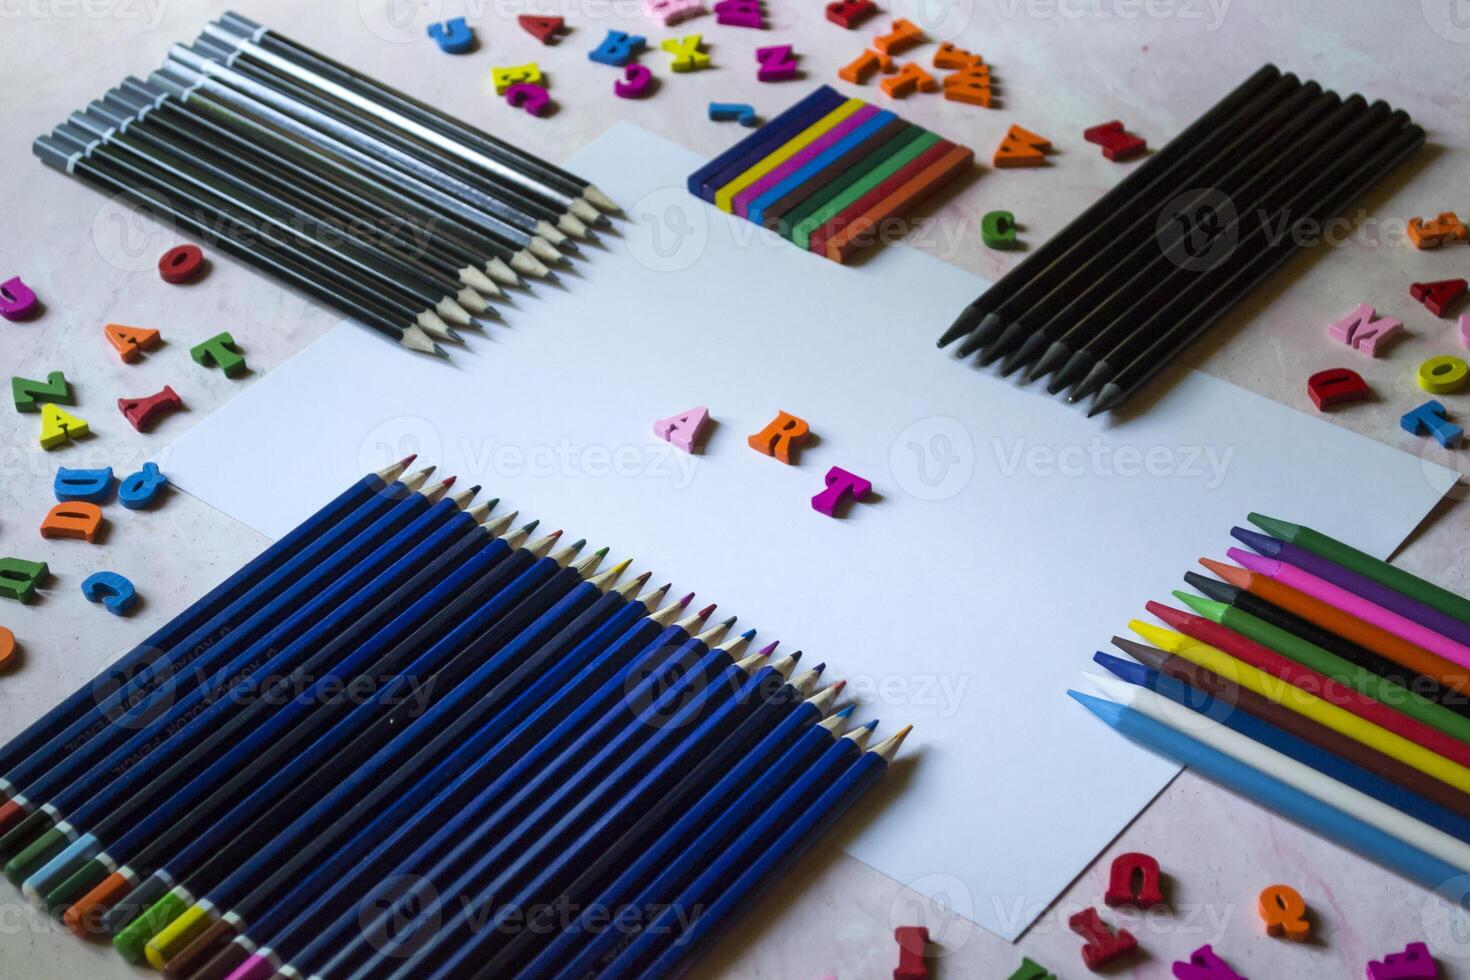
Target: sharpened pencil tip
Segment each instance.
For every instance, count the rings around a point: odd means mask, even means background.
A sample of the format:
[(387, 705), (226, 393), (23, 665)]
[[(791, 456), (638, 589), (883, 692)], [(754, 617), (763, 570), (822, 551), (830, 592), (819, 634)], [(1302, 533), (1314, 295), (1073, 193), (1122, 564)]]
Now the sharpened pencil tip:
[(702, 618), (706, 618), (712, 614), (717, 608), (717, 604), (712, 603), (698, 611), (697, 615)]
[(442, 488), (446, 490), (453, 487), (457, 480), (457, 476), (450, 476), (441, 481)]
[(812, 672), (819, 676), (825, 671), (826, 667), (825, 661), (812, 668)]
[[(538, 518), (522, 526), (521, 530), (525, 532), (532, 532), (538, 527), (540, 522)], [(561, 534), (559, 530), (556, 534)]]
[[(595, 553), (597, 557), (602, 558), (606, 556), (609, 552), (611, 548), (605, 547)], [(579, 542), (579, 546), (585, 545), (585, 539), (583, 539)]]
[(757, 632), (757, 629), (752, 628), (741, 634), (741, 638), (747, 641), (753, 639)]
[[(851, 716), (855, 711), (856, 705), (848, 705), (835, 712), (835, 716), (839, 718), (846, 718)], [(843, 680), (833, 685), (834, 689), (840, 691), (845, 685), (847, 681)]]
[[(759, 653), (764, 656), (771, 654), (779, 646), (780, 640), (774, 641), (765, 646)], [(747, 636), (747, 638), (754, 635), (755, 631), (751, 630)]]
[(876, 718), (866, 723), (860, 727), (866, 728), (869, 732), (876, 730), (879, 722)]
[(691, 592), (682, 597), (678, 602), (679, 608), (686, 608), (691, 603), (695, 596), (695, 593)]
[(720, 625), (723, 627), (728, 628), (734, 625), (738, 618), (733, 616), (725, 620)]
[(398, 465), (405, 468), (413, 463), (418, 457), (418, 453), (413, 453), (403, 458)]

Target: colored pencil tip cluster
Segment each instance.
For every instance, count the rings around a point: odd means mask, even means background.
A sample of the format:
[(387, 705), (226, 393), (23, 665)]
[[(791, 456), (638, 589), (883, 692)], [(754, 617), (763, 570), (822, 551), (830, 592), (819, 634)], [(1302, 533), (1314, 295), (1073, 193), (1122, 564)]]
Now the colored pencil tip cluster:
[[(1203, 557), (1200, 563), (1218, 578), (1187, 572), (1186, 582), (1205, 595), (1174, 591), (1185, 610), (1150, 601), (1146, 609), (1164, 625), (1134, 619), (1128, 626), (1144, 643), (1115, 637), (1112, 642), (1132, 660), (1097, 651), (1093, 659), (1107, 673), (1089, 678), (1094, 691), (1068, 694), (1123, 735), (1431, 889), (1470, 870), (1470, 714), (1464, 710), (1464, 694), (1470, 690), (1470, 600), (1308, 527), (1253, 512), (1248, 519), (1257, 528), (1233, 527), (1229, 534), (1252, 550), (1228, 548), (1229, 563)], [(1271, 934), (1305, 939), (1301, 897), (1284, 886), (1273, 886), (1261, 895), (1262, 915)], [(1369, 977), (1396, 975), (1385, 964), (1413, 963), (1436, 975), (1431, 958), (1412, 947), (1368, 966)]]
[(775, 231), (798, 247), (843, 263), (870, 245), (897, 238), (915, 208), (944, 185), (972, 170), (974, 153), (861, 99), (847, 99), (824, 85), (689, 176), (688, 190), (724, 211)]

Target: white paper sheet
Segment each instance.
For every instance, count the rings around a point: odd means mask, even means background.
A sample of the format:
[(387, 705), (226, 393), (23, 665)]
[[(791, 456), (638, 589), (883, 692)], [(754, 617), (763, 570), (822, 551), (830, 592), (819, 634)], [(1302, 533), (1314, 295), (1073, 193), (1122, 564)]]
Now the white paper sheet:
[[(1253, 509), (1308, 523), (1381, 556), (1394, 550), (1452, 482), (1448, 471), (1197, 373), (1184, 379), (1141, 416), (1124, 424), (1091, 419), (1051, 397), (987, 376), (935, 349), (933, 339), (984, 283), (902, 245), (885, 248), (858, 267), (840, 267), (713, 211), (682, 189), (699, 158), (628, 125), (618, 125), (569, 163), (629, 209), (621, 231), (556, 288), (540, 287), (448, 364), (408, 354), (358, 326), (343, 324), (194, 428), (167, 453), (166, 470), (179, 487), (269, 535), (280, 536), (361, 472), (414, 451), (523, 512), (670, 579), (813, 663), (826, 660), (888, 733), (906, 721), (917, 725), (903, 764), (842, 828), (850, 853), (1009, 939), (1019, 934), (1166, 783), (1176, 769), (1114, 737), (1064, 694), (1092, 654), (1151, 598), (1165, 599), (1200, 555), (1224, 556), (1229, 528)], [(834, 464), (873, 480), (876, 498), (839, 520), (820, 516), (808, 504)], [(817, 438), (787, 467), (745, 445), (781, 409), (808, 419)], [(685, 457), (651, 435), (653, 420), (706, 404), (715, 422), (703, 455)]]

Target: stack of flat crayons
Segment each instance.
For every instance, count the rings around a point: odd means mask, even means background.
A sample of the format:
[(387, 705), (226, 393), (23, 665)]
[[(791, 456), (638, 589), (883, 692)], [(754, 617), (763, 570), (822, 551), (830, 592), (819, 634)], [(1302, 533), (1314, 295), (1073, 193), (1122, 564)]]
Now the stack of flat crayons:
[(822, 683), (823, 666), (797, 672), (799, 654), (747, 653), (756, 632), (733, 633), (734, 617), (706, 627), (714, 606), (686, 612), (692, 596), (665, 603), (668, 586), (644, 591), (649, 575), (617, 585), (629, 561), (598, 574), (606, 549), (579, 561), (580, 542), (559, 548), (560, 531), (533, 540), (534, 521), (515, 528), (516, 514), (491, 519), (495, 502), (473, 503), (478, 487), (451, 496), (452, 478), (427, 486), (430, 469), (406, 477), (408, 460), (361, 480), (0, 749), (0, 855), (7, 878), (82, 937), (106, 935), (129, 961), (145, 960), (174, 978), (357, 977), (665, 977), (677, 971), (884, 773), (909, 729), (868, 748), (875, 722), (852, 726), (840, 683)]
[(460, 340), (457, 329), (496, 315), (488, 300), (525, 277), (546, 278), (577, 249), (575, 239), (591, 239), (617, 205), (587, 182), (233, 13), (207, 26), (192, 45), (174, 45), (161, 69), (144, 82), (131, 77), (32, 145), (43, 162), (121, 196), (371, 327), (412, 350), (443, 355), (439, 342)]
[(1175, 592), (1188, 611), (1152, 602), (1146, 608), (1171, 629), (1135, 620), (1129, 627), (1153, 646), (1115, 637), (1113, 642), (1133, 659), (1098, 652), (1094, 660), (1110, 672), (1090, 679), (1103, 696), (1068, 692), (1109, 724), (1130, 738), (1431, 889), (1470, 872), (1470, 601), (1306, 527), (1252, 513), (1258, 531), (1235, 527), (1231, 534), (1252, 550), (1229, 549), (1234, 564), (1201, 560), (1219, 579), (1191, 572), (1184, 577), (1199, 593)]
[(1088, 415), (1114, 410), (1338, 215), (1423, 144), (1426, 134), (1405, 113), (1355, 94), (1345, 99), (1268, 65), (1237, 88), (970, 304), (938, 341), (941, 347), (958, 340), (960, 357), (982, 350), (982, 365), (1000, 360), (1002, 375), (1024, 368), (1026, 381), (1051, 375), (1047, 390), (1076, 402), (1095, 396)]
[(902, 222), (918, 203), (973, 166), (973, 151), (944, 139), (887, 111), (823, 86), (688, 177), (690, 192), (728, 212), (776, 231), (797, 246), (843, 263), (863, 248), (896, 235), (891, 223)]

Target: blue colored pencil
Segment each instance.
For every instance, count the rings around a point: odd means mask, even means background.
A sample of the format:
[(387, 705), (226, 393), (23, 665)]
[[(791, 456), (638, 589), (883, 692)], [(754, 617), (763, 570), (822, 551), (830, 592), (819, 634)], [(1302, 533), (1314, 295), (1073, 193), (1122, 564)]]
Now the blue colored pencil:
[[(89, 892), (109, 871), (138, 882), (191, 840), (213, 838), (211, 850), (234, 833), (223, 813), (272, 769), (306, 759), (300, 752), (310, 737), (351, 705), (346, 692), (365, 680), (374, 697), (384, 697), (395, 672), (390, 647), (482, 578), (491, 578), (509, 549), (505, 541), (476, 523), (492, 506), (486, 503), (462, 514), (383, 574), (395, 583), (379, 596), (375, 608), (339, 630), (324, 622), (332, 637), (295, 670), (270, 684), (227, 724), (212, 725), (213, 732), (161, 777), (173, 783), (191, 771), (200, 773), (162, 806), (152, 808), (98, 858), (101, 866), (85, 868), (45, 893), (46, 906), (55, 911)], [(441, 534), (457, 538), (441, 550), (432, 544)], [(185, 872), (172, 860), (168, 870), (177, 880)], [(460, 520), (473, 528), (466, 534), (456, 530)], [(376, 590), (372, 583), (353, 601)], [(407, 582), (396, 583), (404, 573), (412, 573)]]
[[(576, 678), (562, 688), (560, 677), (528, 693), (527, 702), (535, 710), (459, 781), (459, 788), (480, 786), (483, 766), (488, 766), (490, 756), (522, 747), (521, 755), (542, 757), (557, 731), (580, 724), (570, 716), (595, 717), (599, 704), (622, 698), (636, 672), (651, 670), (666, 659), (675, 659), (686, 644), (706, 645), (733, 623), (730, 619), (699, 637), (692, 636), (715, 608), (712, 604), (678, 623), (659, 628), (659, 623), (651, 618), (638, 621), (577, 674)], [(357, 915), (335, 910), (352, 909), (367, 889), (329, 892), (310, 909), (298, 912), (289, 929), (289, 935), (270, 942), (279, 950), (282, 958), (309, 970), (332, 956), (356, 928)], [(382, 878), (395, 867), (408, 865), (398, 850), (375, 853), (361, 871)], [(430, 833), (445, 821), (430, 814)], [(413, 844), (422, 843), (423, 836), (405, 836)], [(324, 911), (332, 908), (331, 916), (324, 922)], [(595, 693), (588, 693), (588, 686), (596, 687)], [(341, 862), (341, 851), (334, 861)], [(555, 726), (547, 732), (545, 724)]]
[[(576, 585), (588, 585), (581, 579), (606, 553), (605, 549), (572, 569), (562, 569), (470, 644), (469, 663), (475, 663), (487, 649), (499, 649), (464, 681), (410, 724), (399, 729), (394, 739), (325, 793), (311, 793), (317, 802), (282, 831), (252, 851), (244, 862), (227, 854), (172, 890), (173, 895), (190, 905), (207, 904), (216, 909), (233, 909), (254, 890), (277, 894), (340, 841), (403, 792), (432, 793), (439, 786), (423, 786), (419, 778), (433, 770), (444, 783), (454, 776), (433, 767), (450, 748), (476, 745), (484, 752), (484, 736), (475, 729), (494, 713), (494, 702), (482, 699), (490, 687), (513, 669), (523, 636), (534, 635), (517, 617), (541, 613), (541, 620), (558, 624), (565, 611), (557, 603)], [(578, 541), (565, 556), (546, 559), (559, 568), (583, 543)], [(504, 645), (500, 633), (503, 626), (512, 642)]]
[[(11, 800), (31, 815), (19, 823), (9, 820), (0, 841), (0, 860), (7, 858), (53, 821), (37, 809), (51, 800), (58, 790), (72, 781), (157, 716), (164, 707), (205, 682), (232, 648), (231, 638), (248, 628), (260, 628), (262, 608), (392, 508), (422, 482), (424, 471), (402, 484), (393, 484), (403, 493), (371, 493), (339, 521), (326, 528), (254, 586), (158, 657), (132, 674), (123, 685), (112, 691), (105, 687), (91, 691), (94, 706), (7, 774), (18, 790)], [(28, 825), (30, 830), (16, 837), (14, 832)]]
[[(581, 705), (558, 724), (536, 749), (521, 756), (485, 793), (498, 800), (506, 800), (500, 811), (503, 817), (508, 808), (530, 805), (536, 792), (567, 766), (569, 760), (580, 760), (637, 719), (648, 717), (637, 705), (652, 704), (655, 710), (665, 709), (709, 676), (698, 668), (689, 672), (686, 662), (672, 661), (659, 665), (645, 680), (637, 681), (637, 673), (626, 676), (616, 691), (610, 690), (612, 681), (604, 685), (604, 693), (613, 697), (593, 697), (591, 704), (606, 705), (600, 717)], [(371, 959), (376, 950), (368, 949), (362, 938), (371, 934), (367, 926), (350, 939), (319, 972), (335, 976), (348, 974), (347, 964)], [(691, 649), (706, 651), (697, 664), (723, 670), (733, 666), (734, 651), (754, 634), (750, 631), (725, 645), (711, 649), (698, 637), (692, 642)], [(547, 761), (552, 758), (562, 761), (558, 767)]]
[[(219, 856), (238, 848), (248, 851), (275, 827), (271, 820), (287, 812), (286, 823), (300, 814), (288, 808), (295, 803), (291, 783), (270, 770), (271, 761), (267, 756), (241, 773), (247, 777), (247, 795), (170, 857), (167, 866), (151, 870), (103, 919), (101, 932), (117, 933), (179, 882), (200, 871), (210, 861), (223, 861)], [(485, 595), (473, 588), (448, 608), (452, 611), (435, 616), (433, 622), (399, 643), (394, 652), (418, 652), (420, 644), (434, 645), (443, 639), (441, 632), (463, 627), (464, 616), (455, 614), (491, 605), (497, 611), (507, 602), (505, 587), (516, 580), (536, 561), (533, 551), (521, 547), (536, 524), (532, 522), (506, 539), (500, 539), (490, 546), (492, 554), (504, 549), (509, 552), (487, 576)], [(340, 728), (335, 727), (299, 761), (313, 767), (321, 766), (338, 746), (333, 738), (353, 729), (344, 723)], [(387, 700), (390, 686), (394, 692), (402, 689), (397, 680), (383, 689), (381, 700)], [(548, 549), (556, 537), (550, 535), (541, 545)], [(493, 526), (504, 531), (504, 519)]]
[[(795, 653), (774, 664), (759, 665), (758, 656), (731, 667), (714, 687), (697, 692), (667, 723), (652, 730), (637, 721), (616, 736), (568, 776), (546, 784), (544, 797), (527, 812), (524, 807), (511, 808), (508, 814), (521, 822), (502, 834), (499, 813), (468, 834), (432, 868), (426, 880), (444, 884), (437, 901), (441, 912), (451, 901), (460, 902), (460, 912), (438, 930), (433, 938), (394, 966), (393, 979), (460, 976), (470, 958), (480, 959), (481, 943), (506, 924), (508, 910), (502, 906), (514, 884), (534, 864), (569, 849), (571, 841), (593, 816), (617, 820), (671, 788), (680, 772), (714, 750), (760, 705), (779, 693), (800, 655)], [(489, 930), (474, 930), (471, 924), (490, 911)], [(363, 980), (373, 971), (364, 966), (354, 977)], [(379, 957), (393, 956), (392, 950), (381, 950)]]
[(1462, 874), (1450, 864), (1365, 823), (1273, 777), (1228, 756), (1129, 707), (1075, 691), (1068, 694), (1124, 736), (1275, 812), (1432, 890)]
[[(825, 755), (780, 796), (760, 817), (715, 857), (712, 862), (599, 976), (605, 980), (628, 977), (661, 978), (675, 976), (676, 967), (705, 945), (733, 913), (771, 884), (884, 773), (910, 729), (906, 728), (861, 755), (836, 773), (824, 768)], [(681, 930), (679, 919), (697, 910), (694, 920)], [(842, 739), (828, 754), (840, 752)]]
[[(113, 791), (123, 780), (109, 784), (110, 808), (96, 798), (79, 808), (72, 821), (81, 836), (22, 886), (29, 897), (38, 902), (95, 856), (113, 868), (132, 857), (165, 825), (173, 824), (270, 742), (257, 731), (262, 724), (279, 729), (312, 702), (296, 698), (282, 710), (275, 710), (271, 688), (284, 689), (295, 678), (331, 673), (344, 650), (353, 651), (352, 645), (333, 646), (334, 639), (354, 636), (368, 625), (362, 613), (399, 589), (414, 571), (430, 563), (477, 524), (458, 502), (444, 499), (292, 616), (306, 628), (252, 674), (224, 692), (127, 772), (134, 790)], [(293, 632), (287, 629), (262, 639), (268, 653)]]
[[(209, 655), (194, 665), (194, 675), (225, 658), (234, 657), (226, 667), (212, 667), (214, 674), (182, 696), (173, 680), (162, 684), (134, 709), (79, 750), (61, 760), (30, 787), (38, 803), (44, 801), (45, 810), (32, 816), (46, 818), (47, 824), (88, 826), (80, 810), (95, 801), (91, 816), (112, 809), (120, 785), (135, 786), (135, 764), (145, 762), (150, 752), (188, 722), (206, 700), (215, 697), (247, 664), (252, 671), (259, 662), (250, 663), (248, 653), (259, 636), (279, 630), (282, 617), (296, 612), (321, 588), (363, 558), (386, 535), (397, 533), (430, 506), (424, 494), (416, 492), (387, 505), (386, 512), (300, 579), (288, 584), (243, 624), (217, 643)], [(0, 854), (16, 854), (6, 872), (32, 864), (41, 823), (28, 818), (0, 840)], [(99, 761), (97, 755), (110, 747), (110, 751)]]
[(1147, 688), (1335, 779), (1454, 836), (1470, 843), (1470, 820), (1374, 773), (1196, 689), (1175, 678), (1148, 667), (1099, 651), (1094, 656), (1095, 661), (1126, 682)]
[(398, 479), (416, 457), (411, 456), (377, 473), (368, 474), (347, 489), (126, 654), (0, 747), (0, 792), (6, 799), (23, 790), (27, 776), (11, 772), (32, 756), (48, 757), (57, 750), (53, 743), (62, 733), (99, 708), (98, 691), (125, 688), (132, 677), (161, 663), (160, 654), (171, 649), (269, 576), (273, 566), (286, 562), (384, 488)]
[[(86, 773), (56, 793), (48, 806), (57, 828), (28, 845), (6, 866), (8, 876), (23, 878), (66, 846), (76, 843), (88, 830), (100, 829), (110, 836), (114, 829), (129, 826), (150, 800), (134, 796), (167, 769), (173, 758), (164, 746), (185, 745), (204, 728), (201, 722), (240, 707), (229, 693), (242, 683), (254, 683), (288, 663), (292, 646), (275, 655), (279, 645), (292, 643), (317, 622), (318, 618), (350, 595), (352, 585), (373, 572), (369, 563), (386, 548), (392, 557), (401, 554), (460, 511), (458, 505), (446, 500), (430, 506), (431, 498), (415, 493), (378, 522), (391, 530), (391, 537), (367, 555), (349, 552), (351, 562), (331, 562), (296, 585), (312, 597), (289, 616), (275, 624), (238, 655), (239, 668), (185, 697)], [(337, 573), (327, 580), (326, 567)], [(325, 587), (311, 596), (318, 583)], [(373, 534), (370, 527), (360, 538)]]
[[(489, 977), (511, 976), (524, 977), (536, 972), (525, 967), (539, 946), (558, 938), (551, 909), (616, 908), (617, 894), (601, 891), (610, 876), (651, 854), (659, 854), (697, 828), (701, 829), (780, 754), (808, 735), (817, 734), (811, 743), (813, 755), (830, 742), (834, 728), (853, 710), (845, 707), (826, 728), (823, 721), (844, 686), (838, 681), (785, 711), (783, 703), (800, 695), (796, 686), (785, 688), (792, 693), (763, 705), (732, 735), (663, 797), (607, 829), (602, 819), (563, 854), (586, 854), (563, 873), (556, 867), (563, 859), (543, 867), (511, 904), (526, 911), (524, 924), (491, 959), (483, 959), (475, 975)], [(581, 917), (560, 932), (573, 942), (582, 937)], [(599, 834), (617, 839), (598, 853), (589, 845)], [(565, 880), (574, 871), (576, 880)]]

